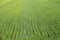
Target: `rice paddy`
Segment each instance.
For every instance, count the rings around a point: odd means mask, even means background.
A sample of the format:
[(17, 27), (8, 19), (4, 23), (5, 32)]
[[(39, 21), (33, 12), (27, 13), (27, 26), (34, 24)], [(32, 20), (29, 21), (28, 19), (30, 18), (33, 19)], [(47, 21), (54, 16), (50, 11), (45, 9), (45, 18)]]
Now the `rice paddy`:
[(0, 0), (0, 40), (60, 40), (60, 0)]

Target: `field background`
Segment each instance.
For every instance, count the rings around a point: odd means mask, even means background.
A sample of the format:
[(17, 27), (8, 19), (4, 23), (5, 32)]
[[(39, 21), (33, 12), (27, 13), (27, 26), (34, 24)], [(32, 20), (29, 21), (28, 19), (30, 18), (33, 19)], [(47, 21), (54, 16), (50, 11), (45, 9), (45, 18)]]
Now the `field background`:
[(0, 40), (60, 40), (60, 0), (0, 0)]

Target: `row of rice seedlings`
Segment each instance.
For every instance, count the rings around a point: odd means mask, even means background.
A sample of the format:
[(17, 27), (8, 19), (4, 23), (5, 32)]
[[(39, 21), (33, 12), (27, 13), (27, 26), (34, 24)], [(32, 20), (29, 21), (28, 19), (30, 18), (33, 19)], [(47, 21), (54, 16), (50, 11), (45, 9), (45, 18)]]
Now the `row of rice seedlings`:
[(17, 26), (16, 26), (14, 31), (13, 38), (16, 38), (17, 28)]
[[(34, 22), (36, 25), (35, 25), (36, 27), (35, 28), (38, 27), (37, 25), (40, 25), (38, 24), (39, 22), (38, 22), (37, 18), (34, 19)], [(40, 29), (41, 35), (40, 36), (42, 37), (43, 36), (43, 30), (42, 30), (41, 25), (39, 29)], [(36, 30), (35, 31), (37, 32)], [(37, 16), (36, 16), (37, 17)], [(40, 28), (41, 28), (41, 29)], [(38, 34), (37, 35), (38, 35)]]
[(13, 29), (12, 27), (9, 35), (9, 38), (12, 39), (14, 34), (15, 27), (13, 25)]
[[(57, 33), (59, 33), (57, 32), (56, 28), (54, 28), (55, 26), (50, 22), (50, 24), (52, 24), (52, 25), (49, 25), (50, 29), (52, 32), (53, 35), (52, 37), (56, 38), (57, 37)], [(53, 23), (54, 23), (54, 22)], [(52, 26), (53, 25), (53, 26)]]
[(24, 35), (24, 28), (25, 30), (24, 20), (22, 19), (23, 20), (19, 20), (21, 21), (20, 24), (20, 36), (23, 37)]
[(13, 24), (11, 24), (13, 20), (13, 18), (10, 18), (6, 21), (8, 21), (7, 26), (8, 27), (6, 31), (6, 34), (8, 37), (11, 30), (11, 26), (13, 28), (11, 25)]
[(9, 27), (9, 22), (6, 17), (6, 21), (5, 25), (6, 23), (5, 28), (4, 35), (5, 33), (6, 37), (8, 37), (7, 33), (8, 34), (7, 32), (9, 31), (10, 25)]
[(22, 17), (20, 24), (20, 31), (19, 29), (20, 33), (19, 36), (19, 40), (25, 40), (26, 36), (26, 24), (25, 19), (24, 21)]
[(54, 24), (56, 23), (52, 22), (51, 21), (54, 21), (52, 20), (51, 20), (50, 19), (52, 18), (50, 17), (51, 18), (47, 20), (49, 20), (50, 20), (50, 23), (51, 23), (51, 28), (56, 36), (56, 32), (57, 34), (58, 32), (55, 25)]
[[(44, 27), (45, 31), (47, 34), (46, 34), (46, 37), (50, 37), (51, 36), (51, 33), (52, 31), (50, 30), (49, 25), (47, 24), (49, 22), (45, 19), (45, 17), (44, 17), (42, 15), (43, 19), (42, 19), (43, 21), (42, 22), (43, 22), (43, 27)], [(44, 20), (43, 19), (44, 19)], [(45, 26), (44, 26), (45, 25)]]
[[(51, 25), (50, 25), (52, 30), (56, 33), (57, 33), (57, 29), (55, 27), (54, 23), (51, 22), (53, 21), (51, 17), (49, 17), (48, 20), (49, 20)], [(51, 19), (51, 20), (50, 21), (50, 19)]]
[(33, 28), (32, 32), (33, 30), (33, 35), (36, 36), (37, 34), (36, 35), (35, 25), (33, 23), (32, 28)]
[(15, 39), (16, 35), (17, 31), (16, 33), (17, 29), (17, 26), (18, 28), (16, 21), (18, 19), (14, 18), (13, 24), (12, 28), (14, 26), (15, 27), (14, 30), (13, 37), (11, 38)]
[[(57, 28), (55, 19), (50, 20), (51, 24), (55, 27), (53, 28), (58, 32)], [(53, 17), (54, 19), (54, 16)], [(51, 21), (52, 21), (52, 22), (51, 23)]]
[[(36, 21), (36, 27), (38, 32), (39, 32), (40, 37), (42, 37), (42, 34), (40, 34), (42, 31), (40, 33), (40, 28), (44, 30), (42, 24), (41, 18), (42, 18), (40, 15), (41, 19), (40, 17), (39, 19), (37, 15), (36, 18), (37, 16)], [(44, 32), (45, 32), (46, 31), (44, 31)]]
[(3, 26), (1, 34), (2, 33), (3, 35), (6, 29), (5, 25), (6, 27), (6, 18), (4, 18), (2, 19), (3, 23), (2, 21)]
[(34, 28), (32, 28), (32, 23), (31, 21), (31, 26), (29, 30), (31, 30), (31, 34), (28, 36), (35, 36), (33, 35), (34, 33)]
[(34, 29), (30, 27), (32, 27), (32, 24), (31, 23), (33, 22), (29, 21), (29, 25), (28, 28), (29, 26), (28, 31), (28, 37), (32, 37), (33, 36), (32, 33), (32, 29)]
[(9, 27), (7, 30), (6, 34), (8, 39), (11, 38), (10, 36), (12, 32), (14, 27), (10, 26)]
[[(49, 33), (48, 36), (49, 37), (49, 34), (50, 34), (50, 36), (55, 34), (53, 34), (54, 31), (51, 31), (51, 25), (50, 25), (50, 20), (48, 21), (48, 19), (45, 19), (46, 20), (46, 24), (47, 24), (46, 28), (48, 29), (48, 27), (49, 27), (50, 31), (46, 30)], [(55, 29), (52, 29), (55, 30)], [(47, 23), (47, 22), (49, 22)], [(47, 26), (49, 26), (47, 27)], [(49, 24), (48, 23), (49, 23)], [(54, 27), (54, 26), (53, 26)]]
[(19, 28), (17, 28), (16, 39), (19, 39), (20, 37), (20, 31), (19, 33), (20, 29), (19, 30), (20, 27), (18, 25)]
[[(21, 32), (20, 32), (20, 28), (21, 26), (20, 26), (21, 23), (19, 22), (19, 24), (17, 23), (17, 26), (16, 26), (17, 30), (16, 30), (17, 34), (16, 34), (16, 38), (20, 38), (20, 34)], [(19, 25), (19, 26), (18, 25)], [(23, 25), (22, 25), (23, 26)], [(18, 31), (18, 32), (17, 31)]]
[[(40, 22), (37, 23), (37, 27), (41, 36), (39, 36), (41, 39), (42, 37), (46, 37), (47, 34), (45, 28), (47, 26), (43, 22), (44, 19), (43, 20), (39, 20)], [(40, 32), (40, 30), (43, 30)], [(38, 25), (39, 23), (40, 25)], [(42, 32), (42, 34), (41, 33)], [(42, 17), (43, 18), (43, 17)], [(43, 31), (43, 32), (42, 31)], [(44, 33), (44, 34), (43, 34)]]
[(17, 17), (16, 24), (16, 29), (17, 27), (16, 32), (16, 39), (19, 39), (20, 37), (20, 21), (19, 23), (20, 19), (19, 18), (19, 21)]
[(39, 32), (37, 24), (35, 26), (36, 33), (36, 37), (40, 37), (41, 36)]
[(15, 18), (13, 18), (11, 22), (11, 26), (10, 24), (11, 29), (9, 30), (11, 30), (9, 34), (9, 38), (12, 38), (14, 33), (15, 27)]
[(13, 24), (14, 18), (10, 18), (10, 22), (8, 23), (8, 27), (10, 28), (8, 28), (6, 33), (9, 38), (10, 33), (12, 29), (13, 27), (14, 29)]
[(2, 30), (5, 24), (4, 23), (4, 18), (2, 18), (6, 15), (4, 14), (3, 16), (1, 13), (0, 20), (0, 32)]
[(26, 37), (27, 35), (27, 29), (28, 25), (27, 22), (27, 18), (26, 20), (22, 19), (24, 20), (23, 25), (24, 25), (23, 28), (24, 28), (23, 31), (24, 34), (22, 35)]

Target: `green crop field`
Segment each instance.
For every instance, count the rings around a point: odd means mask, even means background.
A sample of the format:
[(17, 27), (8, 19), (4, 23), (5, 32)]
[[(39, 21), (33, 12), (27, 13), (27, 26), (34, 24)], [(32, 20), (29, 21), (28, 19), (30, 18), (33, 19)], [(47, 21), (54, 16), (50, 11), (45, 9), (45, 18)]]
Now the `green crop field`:
[(0, 0), (0, 40), (60, 40), (60, 0)]

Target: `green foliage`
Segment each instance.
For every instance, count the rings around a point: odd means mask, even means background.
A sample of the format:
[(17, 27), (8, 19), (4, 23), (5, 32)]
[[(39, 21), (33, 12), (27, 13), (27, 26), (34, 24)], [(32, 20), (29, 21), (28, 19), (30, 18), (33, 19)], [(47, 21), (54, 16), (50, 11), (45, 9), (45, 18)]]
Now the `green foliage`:
[(0, 40), (60, 40), (60, 0), (12, 0), (8, 2), (3, 3), (3, 0), (0, 0)]

